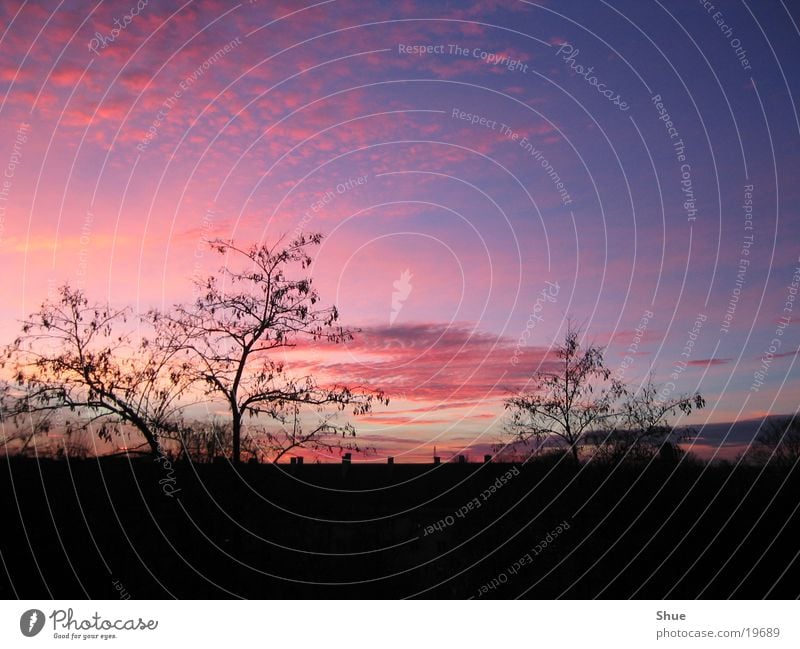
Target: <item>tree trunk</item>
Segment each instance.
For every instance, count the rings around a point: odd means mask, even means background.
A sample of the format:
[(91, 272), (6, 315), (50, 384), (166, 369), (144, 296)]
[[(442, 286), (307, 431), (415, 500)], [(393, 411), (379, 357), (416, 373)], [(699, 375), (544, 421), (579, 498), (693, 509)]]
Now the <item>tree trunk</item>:
[(236, 465), (240, 463), (241, 437), (241, 415), (234, 411), (232, 419), (232, 463)]
[(578, 449), (577, 443), (573, 443), (570, 450), (571, 450), (574, 462), (576, 466), (579, 466), (580, 464)]
[(141, 432), (150, 448), (154, 458), (158, 458), (162, 453), (162, 451), (156, 435), (152, 431), (147, 423), (142, 419), (138, 417), (129, 417), (129, 421)]

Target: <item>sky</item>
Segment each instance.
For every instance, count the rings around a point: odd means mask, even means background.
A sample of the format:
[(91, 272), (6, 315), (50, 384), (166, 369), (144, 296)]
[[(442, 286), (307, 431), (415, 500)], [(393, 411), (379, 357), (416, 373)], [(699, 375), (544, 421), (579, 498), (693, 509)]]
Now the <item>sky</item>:
[(336, 303), (345, 324), (361, 329), (355, 340), (337, 349), (298, 349), (287, 356), (298, 370), (385, 389), (393, 401), (356, 422), (362, 444), (404, 461), (463, 453), (477, 458), (503, 438), (503, 399), (529, 386), (532, 374), (549, 361), (570, 320), (582, 326), (588, 342), (604, 345), (607, 367), (635, 387), (652, 372), (668, 395), (702, 392), (708, 407), (677, 423), (708, 427), (693, 449), (707, 457), (720, 445), (730, 457), (752, 436), (755, 426), (720, 426), (798, 410), (800, 303), (794, 300), (800, 280), (800, 124), (796, 100), (800, 62), (799, 12), (785, 3), (616, 1), (325, 2), (166, 2), (30, 3), (8, 0), (0, 5), (0, 242), (6, 278), (0, 285), (0, 337), (11, 340), (21, 318), (66, 281), (94, 298), (142, 311), (192, 299), (192, 280), (210, 273), (220, 261), (204, 242), (216, 236), (249, 245), (308, 230), (325, 234), (310, 271), (325, 303)]

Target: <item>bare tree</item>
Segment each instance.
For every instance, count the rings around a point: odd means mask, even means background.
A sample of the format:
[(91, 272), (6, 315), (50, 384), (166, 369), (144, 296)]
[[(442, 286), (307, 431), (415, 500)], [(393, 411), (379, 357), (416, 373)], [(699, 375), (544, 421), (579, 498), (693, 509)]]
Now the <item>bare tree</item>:
[(800, 463), (800, 412), (790, 416), (768, 418), (763, 424), (762, 428), (745, 456), (745, 460), (758, 464), (769, 464), (776, 467), (791, 468)]
[(177, 459), (188, 458), (195, 462), (205, 462), (210, 461), (217, 457), (230, 457), (232, 449), (232, 434), (229, 422), (216, 416), (188, 422), (181, 426), (178, 430), (171, 432), (167, 435), (170, 439), (177, 443), (178, 449)]
[(566, 444), (575, 463), (579, 464), (579, 446), (585, 435), (616, 415), (612, 407), (625, 392), (622, 382), (611, 378), (611, 372), (604, 366), (603, 349), (595, 345), (582, 346), (580, 340), (580, 330), (569, 323), (564, 340), (555, 350), (556, 361), (552, 363), (553, 371), (537, 371), (532, 378), (532, 390), (513, 396), (505, 401), (505, 406), (510, 412), (510, 419), (506, 427), (514, 442), (524, 444), (539, 443), (549, 438), (556, 438)]
[(173, 332), (153, 332), (152, 337), (140, 337), (124, 329), (131, 314), (129, 309), (115, 309), (108, 305), (90, 304), (83, 292), (65, 285), (60, 288), (56, 299), (45, 301), (39, 310), (22, 322), (22, 334), (5, 350), (4, 364), (10, 365), (18, 393), (8, 412), (17, 418), (67, 409), (79, 417), (84, 427), (90, 427), (107, 440), (124, 424), (133, 426), (144, 438), (143, 446), (155, 455), (159, 453), (159, 436), (177, 426), (182, 406), (180, 400), (190, 384), (187, 363), (177, 361), (175, 350), (181, 342), (172, 337)]
[[(354, 331), (337, 325), (339, 315), (336, 307), (319, 307), (320, 299), (309, 278), (302, 273), (312, 264), (308, 249), (320, 243), (322, 235), (301, 235), (287, 244), (258, 245), (242, 250), (229, 241), (212, 240), (211, 247), (226, 258), (226, 262), (216, 274), (197, 284), (199, 296), (191, 307), (177, 305), (171, 314), (153, 314), (158, 326), (172, 333), (173, 338), (186, 340), (182, 347), (191, 359), (196, 378), (204, 384), (208, 395), (221, 397), (229, 410), (232, 435), (232, 461), (240, 462), (244, 418), (265, 416), (282, 424), (294, 419), (291, 447), (317, 445), (323, 438), (353, 432), (325, 414), (328, 410), (341, 411), (350, 406), (355, 416), (369, 412), (374, 401), (389, 403), (381, 391), (343, 385), (322, 385), (312, 376), (290, 374), (283, 361), (276, 358), (277, 353), (305, 341), (345, 342), (352, 339)], [(294, 415), (298, 406), (315, 407), (323, 418), (322, 422), (304, 430)], [(283, 444), (275, 453), (286, 452)], [(289, 275), (294, 273), (301, 276), (296, 279)], [(266, 441), (275, 442), (275, 435)]]
[(650, 375), (645, 383), (634, 392), (627, 391), (626, 397), (612, 422), (615, 425), (604, 430), (594, 432), (586, 439), (596, 446), (598, 457), (607, 461), (614, 462), (625, 460), (646, 460), (652, 458), (657, 451), (665, 455), (675, 451), (675, 429), (669, 420), (679, 414), (688, 415), (694, 410), (705, 407), (705, 401), (699, 393), (692, 395), (681, 395), (676, 397), (662, 396), (662, 391)]

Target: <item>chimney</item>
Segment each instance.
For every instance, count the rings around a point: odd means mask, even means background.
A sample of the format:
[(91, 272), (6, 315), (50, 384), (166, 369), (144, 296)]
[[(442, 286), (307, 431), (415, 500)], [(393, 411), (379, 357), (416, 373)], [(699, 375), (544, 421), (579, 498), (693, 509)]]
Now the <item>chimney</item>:
[(297, 463), (298, 458), (296, 457), (291, 457), (290, 460), (290, 465), (296, 465)]
[(465, 455), (458, 455), (457, 458), (457, 463), (459, 464), (463, 464), (467, 463), (467, 459)]
[(484, 463), (491, 463), (492, 459), (492, 455), (488, 454), (486, 454), (483, 459), (484, 461)]
[(437, 456), (435, 456), (434, 455), (433, 460), (434, 465), (437, 465), (441, 463), (441, 457)]
[(294, 459), (296, 459), (296, 464), (301, 465), (303, 464), (304, 460), (304, 459), (301, 455)]
[(394, 464), (394, 457), (391, 457), (391, 456), (387, 458), (387, 464), (392, 465)]
[(352, 459), (352, 454), (349, 452), (342, 455), (342, 463), (345, 464), (350, 464)]

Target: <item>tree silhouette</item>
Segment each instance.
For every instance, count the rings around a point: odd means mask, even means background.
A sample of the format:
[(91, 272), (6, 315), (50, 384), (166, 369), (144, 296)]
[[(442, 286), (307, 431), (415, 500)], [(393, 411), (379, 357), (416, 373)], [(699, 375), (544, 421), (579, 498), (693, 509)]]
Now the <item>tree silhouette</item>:
[(752, 445), (745, 455), (745, 460), (759, 464), (769, 464), (776, 467), (789, 468), (794, 467), (800, 460), (800, 412), (793, 415), (767, 419)]
[[(177, 459), (187, 458), (194, 462), (207, 462), (222, 456), (230, 457), (232, 449), (232, 434), (229, 421), (216, 416), (187, 422), (182, 425), (180, 429), (169, 434), (170, 439), (174, 440), (178, 446)], [(251, 450), (255, 451), (255, 445), (250, 445)]]
[(579, 463), (579, 446), (584, 436), (614, 416), (613, 405), (625, 392), (624, 387), (620, 381), (611, 378), (611, 372), (604, 366), (603, 349), (595, 345), (581, 346), (580, 331), (569, 322), (563, 343), (556, 347), (553, 372), (538, 370), (532, 378), (532, 389), (524, 393), (510, 397), (504, 403), (511, 416), (506, 428), (515, 443), (529, 444), (540, 443), (547, 438), (554, 437), (566, 444), (576, 465)]
[(47, 299), (36, 312), (23, 321), (21, 335), (5, 349), (4, 364), (10, 366), (18, 391), (6, 412), (17, 418), (67, 409), (77, 414), (84, 428), (96, 425), (99, 437), (109, 440), (120, 424), (130, 424), (141, 433), (152, 454), (160, 453), (159, 436), (178, 427), (182, 406), (180, 401), (190, 384), (186, 363), (178, 361), (175, 350), (181, 342), (171, 337), (173, 332), (154, 332), (150, 338), (138, 336), (124, 328), (131, 315), (130, 308), (116, 309), (108, 305), (90, 304), (83, 291), (64, 285), (58, 289), (57, 299)]
[(598, 458), (615, 463), (624, 460), (646, 460), (651, 458), (655, 452), (659, 451), (664, 455), (674, 451), (673, 438), (675, 430), (668, 419), (681, 413), (688, 416), (694, 409), (702, 409), (706, 402), (700, 394), (662, 397), (660, 388), (650, 374), (643, 385), (634, 391), (626, 390), (626, 395), (615, 417), (609, 420), (610, 426), (605, 430), (594, 432), (588, 436), (588, 440), (597, 447)]
[(157, 327), (172, 332), (169, 337), (182, 341), (181, 348), (187, 355), (195, 378), (205, 386), (207, 394), (221, 397), (230, 413), (233, 463), (240, 461), (244, 417), (269, 417), (284, 426), (291, 422), (291, 427), (283, 436), (284, 444), (276, 446), (277, 434), (268, 433), (266, 440), (277, 456), (291, 448), (319, 445), (325, 437), (353, 436), (354, 431), (350, 425), (339, 426), (332, 417), (323, 415), (322, 421), (305, 430), (297, 415), (299, 406), (312, 406), (322, 413), (332, 407), (336, 412), (351, 406), (355, 415), (369, 413), (375, 400), (389, 403), (381, 391), (342, 385), (321, 385), (312, 375), (297, 376), (290, 374), (283, 361), (275, 359), (277, 352), (310, 341), (341, 343), (352, 339), (353, 331), (337, 325), (339, 315), (335, 306), (321, 307), (310, 277), (303, 276), (312, 261), (308, 250), (321, 242), (322, 234), (299, 235), (288, 244), (256, 245), (243, 250), (231, 242), (218, 240), (210, 242), (212, 248), (225, 257), (226, 263), (213, 275), (197, 284), (199, 295), (192, 306), (176, 305), (173, 313), (152, 315)]

